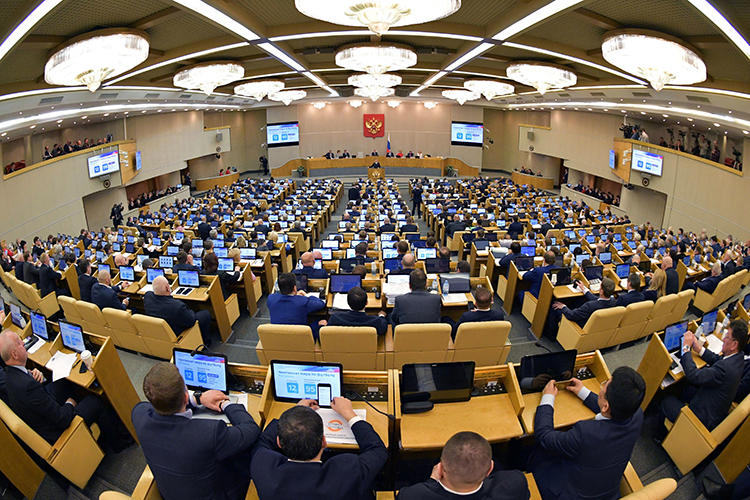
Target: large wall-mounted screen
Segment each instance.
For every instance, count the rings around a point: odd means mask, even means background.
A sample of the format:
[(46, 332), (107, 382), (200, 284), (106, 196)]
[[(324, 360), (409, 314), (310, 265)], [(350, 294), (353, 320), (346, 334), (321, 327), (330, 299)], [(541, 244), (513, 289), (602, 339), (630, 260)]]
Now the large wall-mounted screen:
[(483, 143), (483, 123), (465, 122), (451, 122), (451, 145), (467, 146), (482, 147)]
[(662, 176), (663, 161), (663, 157), (659, 155), (640, 150), (634, 148), (632, 152), (631, 170), (657, 176)]
[(88, 164), (89, 177), (93, 178), (118, 172), (120, 168), (119, 159), (119, 154), (117, 150), (114, 150), (109, 152), (87, 158)]
[(299, 122), (287, 122), (285, 123), (276, 123), (267, 125), (267, 146), (270, 148), (276, 147), (293, 146), (299, 145)]

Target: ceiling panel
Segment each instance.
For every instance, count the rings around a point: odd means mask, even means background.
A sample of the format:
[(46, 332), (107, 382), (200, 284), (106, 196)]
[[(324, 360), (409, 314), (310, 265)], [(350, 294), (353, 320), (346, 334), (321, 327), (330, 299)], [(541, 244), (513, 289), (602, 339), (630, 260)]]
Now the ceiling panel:
[(615, 20), (624, 27), (633, 28), (651, 29), (680, 37), (712, 34), (716, 32), (715, 27), (702, 16), (696, 15), (697, 11), (685, 0), (630, 0), (626, 1), (608, 0), (598, 0), (586, 5), (588, 9)]
[(462, 0), (462, 5), (458, 12), (444, 19), (447, 21), (478, 26), (484, 26), (488, 24), (498, 16), (500, 16), (508, 11), (518, 2), (515, 0)]
[(172, 17), (168, 22), (161, 23), (148, 30), (151, 40), (151, 47), (161, 50), (167, 50), (197, 42), (227, 35), (227, 32), (189, 13), (185, 12)]
[(71, 36), (99, 28), (127, 26), (144, 17), (170, 6), (170, 4), (157, 0), (94, 0), (78, 1), (68, 0), (50, 13), (34, 31), (35, 34)]
[(538, 26), (525, 33), (531, 36), (564, 43), (569, 46), (584, 50), (599, 48), (601, 45), (601, 37), (605, 30), (586, 22), (582, 22), (581, 17), (570, 12), (569, 14), (553, 19)]
[(287, 24), (308, 22), (312, 19), (303, 15), (296, 8), (293, 0), (275, 0), (271, 1), (259, 0), (235, 0), (235, 4), (245, 9), (255, 18), (263, 24), (267, 26), (274, 26)]

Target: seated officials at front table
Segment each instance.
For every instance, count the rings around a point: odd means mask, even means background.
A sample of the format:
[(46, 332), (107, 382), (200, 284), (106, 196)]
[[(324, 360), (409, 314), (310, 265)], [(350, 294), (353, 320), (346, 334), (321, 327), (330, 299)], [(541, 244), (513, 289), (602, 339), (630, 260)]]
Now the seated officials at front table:
[(416, 269), (409, 274), (409, 281), (410, 293), (396, 297), (394, 307), (391, 318), (394, 327), (400, 324), (413, 323), (439, 323), (442, 303), (439, 295), (426, 291), (427, 276), (421, 269)]
[(366, 314), (365, 310), (367, 302), (367, 293), (360, 287), (354, 287), (347, 292), (347, 303), (351, 310), (349, 311), (335, 311), (327, 322), (327, 326), (357, 326), (374, 327), (377, 331), (377, 335), (385, 335), (388, 324), (385, 311), (380, 311), (377, 316), (370, 315)]
[[(308, 295), (304, 290), (297, 290), (296, 285), (296, 279), (292, 273), (281, 273), (278, 278), (278, 285), (279, 293), (274, 293), (268, 296), (267, 303), (270, 315), (271, 324), (308, 325), (308, 315), (324, 308), (326, 303), (316, 296)], [(313, 325), (313, 334), (317, 340), (317, 325)]]
[(37, 369), (30, 370), (26, 368), (28, 353), (17, 333), (7, 330), (0, 334), (0, 355), (5, 365), (5, 389), (7, 393), (7, 403), (14, 413), (44, 439), (53, 445), (70, 425), (75, 416), (80, 416), (89, 427), (96, 422), (101, 430), (100, 442), (106, 452), (119, 452), (134, 441), (112, 408), (92, 393), (80, 398), (74, 398), (73, 386), (65, 378), (49, 383), (44, 378), (43, 374)]
[(211, 315), (209, 310), (193, 311), (184, 302), (171, 296), (171, 290), (168, 280), (163, 276), (157, 276), (152, 283), (153, 291), (147, 292), (143, 298), (145, 314), (151, 316), (164, 319), (177, 337), (185, 330), (192, 327), (196, 321), (198, 322), (203, 342), (208, 347), (211, 342)]
[[(143, 390), (148, 402), (140, 402), (132, 409), (132, 420), (148, 465), (152, 471), (162, 498), (166, 500), (193, 498), (217, 500), (245, 499), (249, 484), (250, 451), (261, 432), (259, 427), (241, 404), (232, 404), (223, 392), (215, 390), (196, 392), (194, 397), (189, 395), (183, 379), (175, 365), (165, 362), (159, 362), (150, 369), (143, 381)], [(226, 415), (232, 426), (219, 419), (194, 419), (191, 412), (200, 405)]]
[(504, 320), (504, 312), (501, 310), (496, 310), (492, 308), (493, 302), (493, 294), (486, 288), (479, 286), (474, 294), (476, 306), (473, 310), (469, 311), (463, 313), (454, 327), (452, 334), (454, 340), (459, 327), (461, 324), (473, 322), (500, 321)]
[(686, 404), (709, 431), (715, 427), (727, 416), (743, 375), (744, 361), (742, 352), (747, 344), (748, 334), (748, 324), (741, 320), (734, 320), (729, 325), (723, 338), (722, 349), (723, 357), (706, 349), (691, 331), (686, 332), (683, 339), (684, 344), (692, 347), (708, 365), (698, 370), (689, 350), (681, 356), (681, 365), (688, 384), (680, 398), (668, 396), (661, 401), (661, 411), (664, 417), (673, 422), (677, 420), (682, 408)]
[(644, 415), (640, 408), (645, 392), (645, 382), (639, 373), (628, 367), (620, 367), (613, 372), (611, 379), (603, 383), (598, 395), (583, 386), (580, 380), (573, 378), (566, 389), (576, 394), (587, 408), (597, 414), (593, 420), (581, 420), (566, 431), (555, 431), (554, 426), (554, 401), (558, 391), (554, 379), (547, 383), (535, 415), (534, 432), (538, 445), (530, 460), (530, 466), (542, 497), (546, 500), (577, 500), (583, 498), (610, 499), (619, 498), (619, 484), (641, 430)]
[(264, 500), (306, 499), (311, 500), (343, 500), (374, 499), (373, 488), (375, 478), (388, 459), (388, 452), (382, 441), (370, 424), (356, 415), (349, 400), (340, 396), (332, 400), (331, 408), (349, 423), (359, 447), (359, 454), (345, 453), (339, 454), (322, 462), (322, 455), (327, 445), (324, 435), (322, 418), (315, 411), (318, 407), (316, 402), (311, 400), (301, 400), (298, 405), (286, 410), (278, 420), (272, 420), (261, 434), (253, 454), (250, 471), (259, 497)]
[(478, 500), (527, 500), (530, 496), (527, 481), (523, 473), (517, 470), (493, 472), (492, 448), (487, 440), (479, 434), (467, 430), (455, 434), (449, 439), (442, 451), (439, 463), (434, 466), (429, 480), (401, 489), (397, 498), (401, 500), (431, 500), (468, 498)]
[(302, 267), (294, 270), (293, 274), (304, 274), (310, 279), (324, 279), (328, 278), (328, 271), (322, 268), (320, 269), (315, 269), (315, 258), (313, 252), (304, 252), (301, 257), (300, 260)]
[(120, 290), (120, 286), (111, 287), (111, 273), (107, 270), (99, 270), (97, 277), (98, 282), (93, 285), (91, 289), (91, 302), (98, 306), (100, 309), (111, 308), (123, 310), (127, 309), (129, 302), (129, 298), (120, 300), (117, 294)]
[(91, 276), (91, 262), (86, 257), (82, 256), (78, 259), (77, 266), (79, 290), (81, 299), (82, 301), (91, 302), (91, 290), (94, 284), (97, 283), (97, 279)]

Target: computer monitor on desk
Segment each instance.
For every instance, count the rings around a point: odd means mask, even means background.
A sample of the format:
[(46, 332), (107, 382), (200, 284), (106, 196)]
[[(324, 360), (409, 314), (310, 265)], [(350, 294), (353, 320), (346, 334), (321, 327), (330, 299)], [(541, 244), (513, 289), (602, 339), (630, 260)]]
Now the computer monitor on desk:
[(227, 358), (224, 354), (208, 353), (197, 353), (191, 350), (179, 348), (173, 348), (173, 357), (174, 363), (183, 378), (188, 389), (195, 390), (218, 390), (227, 394), (228, 392), (228, 367)]
[(119, 266), (119, 275), (121, 281), (131, 281), (129, 282), (135, 281), (134, 267), (130, 266)]
[(148, 284), (152, 284), (155, 278), (160, 276), (164, 276), (165, 274), (163, 269), (151, 268), (147, 268), (146, 273), (147, 271), (147, 282)]
[(533, 257), (524, 256), (519, 256), (513, 261), (515, 265), (519, 272), (528, 271), (534, 267), (534, 262)]
[(559, 267), (549, 270), (549, 276), (550, 280), (553, 286), (563, 286), (571, 284), (571, 269), (567, 267)]
[(417, 248), (417, 260), (424, 260), (430, 258), (437, 258), (437, 248)]
[(326, 363), (283, 361), (271, 360), (273, 396), (276, 401), (296, 403), (301, 399), (317, 399), (320, 406), (330, 406), (330, 402), (333, 398), (342, 396), (343, 376), (343, 366), (338, 363)]
[(518, 377), (521, 388), (524, 393), (541, 391), (549, 380), (553, 379), (557, 382), (567, 381), (573, 377), (577, 350), (567, 350), (560, 352), (539, 354), (535, 355), (529, 355), (522, 357), (520, 365), (518, 369)]
[(31, 325), (32, 333), (45, 341), (49, 340), (47, 325), (47, 320), (45, 316), (41, 314), (32, 311), (30, 314)]
[(19, 328), (25, 328), (25, 322), (21, 314), (20, 308), (17, 304), (10, 303), (10, 312), (11, 320), (12, 324)]
[(662, 337), (666, 349), (671, 353), (679, 351), (681, 346), (681, 341), (688, 328), (688, 324), (687, 320), (682, 322), (676, 323), (667, 327)]
[(59, 323), (60, 333), (63, 346), (75, 352), (80, 353), (86, 350), (82, 329), (79, 325), (60, 320)]
[(618, 277), (618, 278), (623, 279), (628, 278), (628, 277), (630, 273), (630, 264), (618, 264), (616, 267), (616, 273)]
[(397, 270), (401, 268), (401, 259), (397, 258), (389, 258), (383, 260), (383, 266), (385, 271), (389, 272)]
[(534, 246), (522, 246), (521, 249), (521, 255), (529, 257), (534, 257), (536, 253), (536, 247)]
[(588, 266), (584, 268), (584, 275), (588, 281), (595, 280), (601, 280), (603, 275), (603, 266)]
[(356, 274), (334, 274), (330, 276), (330, 293), (347, 293), (352, 288), (357, 287), (361, 287), (361, 283), (362, 279), (360, 275)]
[(435, 363), (407, 364), (403, 365), (400, 390), (402, 403), (428, 400), (434, 403), (469, 401), (473, 388), (475, 365), (473, 361), (463, 362)]
[(181, 287), (187, 287), (196, 288), (200, 286), (199, 279), (199, 275), (198, 271), (190, 270), (178, 270), (178, 285)]

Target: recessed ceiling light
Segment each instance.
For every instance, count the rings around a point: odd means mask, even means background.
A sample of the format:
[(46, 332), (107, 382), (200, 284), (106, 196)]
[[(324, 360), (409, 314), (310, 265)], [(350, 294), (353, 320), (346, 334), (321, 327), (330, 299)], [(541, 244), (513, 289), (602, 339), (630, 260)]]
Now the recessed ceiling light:
[(697, 105), (697, 108), (699, 109), (702, 107), (699, 105)]
[(36, 127), (36, 125), (33, 125), (28, 128), (32, 129), (35, 129)]
[(622, 113), (627, 113), (627, 111), (625, 110), (621, 110)]
[[(7, 132), (2, 132), (1, 134), (0, 132), (0, 137), (3, 137), (7, 135)], [(744, 132), (747, 133), (747, 131)]]
[(602, 110), (605, 112), (608, 112), (608, 109), (606, 108)]
[(732, 114), (732, 110), (728, 110), (728, 114)]
[(716, 127), (720, 127), (720, 125), (721, 124), (717, 123), (712, 124)]
[(80, 118), (83, 120), (84, 120), (88, 118), (88, 117), (89, 116), (85, 115)]
[[(726, 134), (724, 135), (728, 134), (728, 131), (723, 132)], [(44, 130), (44, 129), (43, 128), (43, 130)]]
[(59, 120), (57, 120), (57, 122), (58, 124), (63, 122), (63, 120), (61, 119)]
[(148, 111), (146, 110), (142, 110), (141, 113), (145, 113)]
[(713, 128), (709, 127), (708, 126), (708, 130), (711, 130)]
[(111, 114), (109, 113), (104, 113), (103, 116), (105, 117), (107, 117)]
[(693, 121), (693, 118), (687, 118), (688, 121), (691, 122)]
[(665, 118), (667, 118), (670, 116), (667, 114), (663, 114), (661, 115)]
[(646, 115), (646, 112), (641, 111), (640, 114), (642, 115)]
[(743, 134), (747, 135), (750, 134), (750, 132), (747, 130), (743, 130)]

